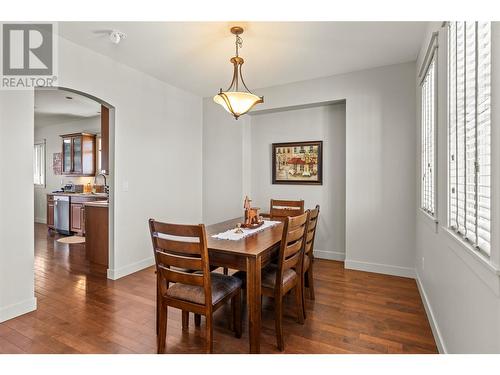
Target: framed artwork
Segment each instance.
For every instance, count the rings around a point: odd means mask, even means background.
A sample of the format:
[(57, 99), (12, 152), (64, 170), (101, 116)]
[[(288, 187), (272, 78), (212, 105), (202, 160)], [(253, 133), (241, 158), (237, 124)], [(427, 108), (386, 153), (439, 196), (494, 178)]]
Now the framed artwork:
[(299, 142), (277, 143), (272, 143), (272, 184), (292, 184), (315, 185), (322, 185), (322, 169), (323, 165), (322, 154), (322, 141), (310, 141), (306, 142)]
[(62, 175), (62, 153), (54, 153), (53, 156), (53, 160), (52, 164), (53, 170), (54, 175)]

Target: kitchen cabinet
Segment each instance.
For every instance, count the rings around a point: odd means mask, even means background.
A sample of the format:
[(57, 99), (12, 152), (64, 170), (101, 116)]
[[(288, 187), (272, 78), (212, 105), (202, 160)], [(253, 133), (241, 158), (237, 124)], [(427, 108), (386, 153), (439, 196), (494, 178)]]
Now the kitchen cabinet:
[(57, 230), (55, 227), (55, 204), (54, 195), (58, 196), (64, 196), (68, 197), (67, 212), (69, 223), (67, 230), (71, 233), (82, 236), (86, 236), (86, 208), (84, 204), (94, 202), (107, 202), (107, 197), (97, 196), (91, 194), (65, 193), (47, 194), (47, 224), (49, 229)]
[(79, 235), (85, 235), (85, 206), (81, 203), (70, 203), (70, 215), (71, 231), (76, 233)]
[(62, 141), (62, 150), (63, 174), (71, 176), (94, 176), (96, 169), (96, 138), (95, 134), (83, 133), (74, 133), (72, 134), (61, 135)]
[(92, 264), (101, 266), (105, 270), (107, 269), (109, 262), (109, 249), (108, 245), (109, 239), (109, 225), (108, 202), (84, 202), (86, 215), (86, 240), (85, 244), (86, 248), (86, 256)]
[(53, 196), (49, 195), (47, 197), (47, 225), (49, 229), (54, 229), (54, 201)]

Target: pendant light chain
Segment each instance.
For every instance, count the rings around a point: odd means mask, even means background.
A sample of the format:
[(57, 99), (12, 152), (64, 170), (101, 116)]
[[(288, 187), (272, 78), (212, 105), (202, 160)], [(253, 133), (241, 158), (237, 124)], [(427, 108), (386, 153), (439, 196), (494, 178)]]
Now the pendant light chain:
[(243, 41), (241, 37), (238, 35), (236, 35), (236, 39), (235, 43), (236, 47), (236, 57), (239, 57), (239, 48), (242, 48)]

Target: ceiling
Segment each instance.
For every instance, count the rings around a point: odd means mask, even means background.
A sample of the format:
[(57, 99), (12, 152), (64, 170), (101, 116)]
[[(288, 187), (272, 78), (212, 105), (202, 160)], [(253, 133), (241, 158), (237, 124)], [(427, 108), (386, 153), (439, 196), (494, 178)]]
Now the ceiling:
[(74, 121), (100, 116), (101, 104), (84, 96), (69, 91), (54, 89), (35, 89), (35, 122), (35, 127), (41, 127), (59, 124), (67, 122)]
[[(203, 96), (212, 96), (221, 88), (226, 89), (232, 77), (232, 66), (228, 60), (234, 55), (234, 37), (229, 31), (230, 26), (240, 25), (245, 28), (240, 56), (245, 59), (243, 70), (245, 80), (250, 89), (254, 89), (355, 71), (415, 60), (426, 30), (427, 22), (185, 22), (61, 22), (59, 26), (59, 33), (65, 38), (153, 76), (175, 86)], [(108, 36), (114, 28), (126, 34), (126, 38), (118, 45), (111, 43)]]

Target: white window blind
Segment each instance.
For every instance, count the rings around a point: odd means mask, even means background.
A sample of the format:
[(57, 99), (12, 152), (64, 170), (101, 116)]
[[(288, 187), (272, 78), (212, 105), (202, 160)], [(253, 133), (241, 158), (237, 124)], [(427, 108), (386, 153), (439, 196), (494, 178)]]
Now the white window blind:
[(450, 22), (448, 28), (448, 103), (449, 153), (448, 157), (449, 167), (449, 226), (474, 246), (487, 254), (490, 254), (490, 208), (491, 204), (490, 169), (490, 81), (491, 26), (489, 22)]
[(435, 103), (436, 93), (435, 70), (436, 68), (435, 57), (433, 57), (428, 67), (421, 84), (421, 169), (421, 208), (432, 216), (435, 216), (435, 128), (436, 108)]
[(45, 185), (45, 142), (35, 143), (34, 148), (33, 167), (34, 175), (34, 185)]

